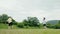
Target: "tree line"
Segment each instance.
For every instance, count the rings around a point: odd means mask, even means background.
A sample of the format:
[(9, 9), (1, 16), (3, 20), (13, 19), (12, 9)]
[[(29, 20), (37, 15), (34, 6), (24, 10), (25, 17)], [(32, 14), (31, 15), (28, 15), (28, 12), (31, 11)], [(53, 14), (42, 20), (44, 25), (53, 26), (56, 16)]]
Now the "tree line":
[[(36, 17), (27, 17), (27, 19), (25, 19), (21, 22), (20, 23), (16, 22), (13, 18), (12, 24), (13, 22), (13, 25), (15, 25), (20, 28), (43, 28), (43, 24), (38, 21), (40, 20)], [(0, 16), (0, 23), (7, 24), (7, 21), (5, 20), (7, 20), (9, 16), (7, 14), (3, 14), (1, 15)], [(59, 29), (60, 29), (60, 20), (59, 23), (58, 23), (55, 25), (51, 25), (50, 23), (46, 23), (46, 27), (48, 28)]]

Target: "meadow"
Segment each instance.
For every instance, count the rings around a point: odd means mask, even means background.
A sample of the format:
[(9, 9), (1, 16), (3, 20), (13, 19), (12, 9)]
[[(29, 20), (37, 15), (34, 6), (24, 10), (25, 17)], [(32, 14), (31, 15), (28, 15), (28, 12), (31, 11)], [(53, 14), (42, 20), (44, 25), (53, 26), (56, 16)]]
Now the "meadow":
[(60, 34), (60, 29), (47, 29), (49, 28), (45, 29), (33, 28), (28, 29), (27, 27), (27, 29), (23, 28), (19, 28), (14, 25), (12, 26), (14, 26), (13, 29), (8, 29), (8, 25), (4, 24), (0, 24), (0, 34)]
[(60, 29), (0, 29), (0, 34), (60, 34)]

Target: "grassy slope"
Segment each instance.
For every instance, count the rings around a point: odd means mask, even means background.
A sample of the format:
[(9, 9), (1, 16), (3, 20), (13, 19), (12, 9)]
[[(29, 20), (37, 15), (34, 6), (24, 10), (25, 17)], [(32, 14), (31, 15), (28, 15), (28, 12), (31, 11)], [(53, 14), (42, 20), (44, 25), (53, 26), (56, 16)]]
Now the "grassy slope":
[(60, 29), (0, 29), (0, 34), (60, 34)]

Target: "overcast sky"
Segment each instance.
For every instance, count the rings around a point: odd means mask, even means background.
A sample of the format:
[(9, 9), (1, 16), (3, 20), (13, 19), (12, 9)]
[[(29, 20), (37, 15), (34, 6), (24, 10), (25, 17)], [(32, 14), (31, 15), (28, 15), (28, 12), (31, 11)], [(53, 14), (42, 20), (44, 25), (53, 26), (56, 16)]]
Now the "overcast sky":
[(17, 21), (19, 22), (28, 17), (29, 16), (36, 17), (40, 20), (42, 21), (42, 18), (45, 17), (46, 17), (46, 21), (51, 20), (60, 20), (60, 0), (0, 0), (0, 16), (2, 14), (6, 14), (12, 17)]

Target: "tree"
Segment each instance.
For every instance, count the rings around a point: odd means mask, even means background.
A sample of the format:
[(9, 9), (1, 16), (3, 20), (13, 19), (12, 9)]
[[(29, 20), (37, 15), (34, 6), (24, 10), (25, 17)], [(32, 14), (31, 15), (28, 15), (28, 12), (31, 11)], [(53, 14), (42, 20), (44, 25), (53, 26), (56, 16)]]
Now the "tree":
[(28, 26), (28, 22), (25, 18), (23, 21), (24, 26)]
[(2, 23), (2, 16), (0, 14), (0, 23)]
[(49, 23), (46, 24), (47, 28), (51, 28), (55, 29), (55, 25), (53, 25)]
[(60, 24), (60, 19), (58, 23)]
[(24, 24), (23, 23), (19, 23), (16, 25), (20, 28), (24, 28)]
[(60, 19), (59, 22), (55, 25), (56, 29), (60, 29)]
[[(10, 17), (6, 14), (2, 14), (1, 16), (0, 14), (0, 23), (8, 24), (7, 23), (7, 19)], [(17, 23), (14, 19), (12, 20), (13, 24), (17, 24)]]
[(17, 25), (17, 22), (13, 19), (12, 21), (13, 25)]
[(25, 25), (32, 26), (30, 27), (34, 26), (35, 26), (35, 27), (40, 25), (39, 20), (35, 17), (28, 17), (28, 18), (24, 20)]
[(8, 20), (8, 15), (4, 14), (3, 13), (0, 17), (0, 23), (6, 23), (7, 18)]

